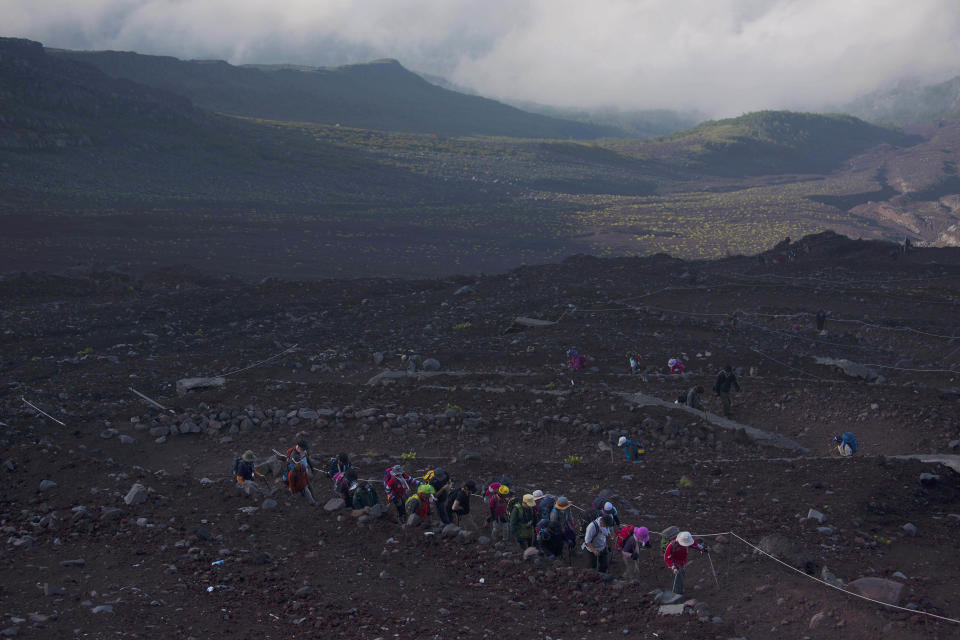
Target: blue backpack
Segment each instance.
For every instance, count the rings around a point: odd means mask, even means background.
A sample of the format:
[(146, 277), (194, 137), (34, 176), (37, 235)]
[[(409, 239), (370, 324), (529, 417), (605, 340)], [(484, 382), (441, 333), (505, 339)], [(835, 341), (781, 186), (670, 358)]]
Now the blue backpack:
[(858, 446), (856, 438), (852, 432), (844, 432), (841, 437), (842, 442), (848, 445), (851, 449), (853, 453), (856, 453)]
[(552, 495), (545, 495), (540, 502), (539, 508), (541, 517), (548, 520), (556, 502), (556, 497)]

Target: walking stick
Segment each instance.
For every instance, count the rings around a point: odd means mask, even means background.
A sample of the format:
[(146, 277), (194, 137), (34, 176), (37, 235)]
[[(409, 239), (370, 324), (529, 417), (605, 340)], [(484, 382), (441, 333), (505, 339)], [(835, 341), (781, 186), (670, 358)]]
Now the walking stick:
[(711, 568), (717, 589), (721, 588), (720, 587), (716, 571), (714, 565), (712, 561), (712, 557), (708, 550), (707, 555)]

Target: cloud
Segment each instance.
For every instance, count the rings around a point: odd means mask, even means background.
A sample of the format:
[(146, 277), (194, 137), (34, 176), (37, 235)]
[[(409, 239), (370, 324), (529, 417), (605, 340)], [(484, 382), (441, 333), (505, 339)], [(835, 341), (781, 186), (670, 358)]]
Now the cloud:
[(392, 56), (413, 70), (442, 75), (491, 97), (572, 106), (616, 105), (625, 108), (695, 108), (714, 115), (728, 115), (764, 108), (813, 108), (842, 102), (910, 75), (936, 81), (960, 73), (960, 15), (953, 0), (593, 0), (237, 0), (0, 0), (5, 34), (39, 40), (49, 46), (84, 49), (119, 49), (189, 58), (221, 58), (237, 64), (282, 62), (326, 66)]

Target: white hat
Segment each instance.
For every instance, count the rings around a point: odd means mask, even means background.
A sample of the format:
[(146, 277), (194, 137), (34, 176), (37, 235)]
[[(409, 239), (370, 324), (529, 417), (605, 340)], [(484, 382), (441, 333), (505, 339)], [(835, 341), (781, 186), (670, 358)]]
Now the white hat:
[(668, 360), (668, 366), (672, 367), (673, 366), (677, 364), (677, 362), (676, 358), (672, 358)]
[(543, 491), (538, 489), (539, 490), (535, 490), (532, 494), (534, 500), (538, 500), (542, 499), (544, 495)]
[(603, 506), (603, 511), (608, 513), (613, 511), (614, 507), (611, 502), (606, 502)]
[(627, 441), (627, 440), (625, 436), (621, 436), (618, 441), (618, 447), (626, 446), (625, 445)]
[(349, 490), (351, 491), (355, 491), (358, 487), (358, 482), (354, 482), (349, 486)]
[(688, 547), (694, 545), (694, 540), (690, 532), (686, 531), (682, 531), (677, 536), (676, 540), (681, 546)]

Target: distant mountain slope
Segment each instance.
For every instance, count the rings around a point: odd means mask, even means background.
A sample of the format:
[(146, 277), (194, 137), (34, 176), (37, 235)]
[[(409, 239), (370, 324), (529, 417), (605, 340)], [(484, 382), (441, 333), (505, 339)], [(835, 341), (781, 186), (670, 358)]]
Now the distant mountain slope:
[(919, 139), (897, 131), (870, 124), (849, 115), (800, 113), (784, 111), (760, 111), (735, 118), (703, 123), (689, 130), (671, 135), (649, 144), (648, 149), (668, 156), (679, 156), (703, 171), (719, 175), (752, 175), (782, 173), (823, 173), (840, 166), (845, 160), (872, 147), (883, 144), (906, 147)]
[(200, 107), (222, 113), (275, 120), (335, 124), (359, 128), (454, 135), (475, 135), (563, 139), (593, 139), (621, 134), (616, 128), (574, 122), (528, 113), (490, 99), (462, 94), (433, 85), (393, 60), (381, 60), (364, 64), (312, 69), (285, 65), (267, 66), (234, 66), (222, 61), (185, 61), (174, 58), (113, 51), (91, 52), (51, 50), (57, 56), (94, 65), (112, 77), (124, 78), (185, 96)]
[(960, 75), (942, 83), (917, 87), (901, 88), (873, 92), (855, 100), (841, 108), (843, 112), (851, 114), (870, 122), (903, 126), (910, 124), (928, 122), (945, 118), (954, 118), (960, 116)]
[[(205, 112), (180, 95), (109, 76), (94, 67), (71, 58), (48, 55), (40, 43), (22, 39), (0, 38), (0, 167), (0, 209), (32, 206), (103, 206), (184, 203), (191, 207), (228, 204), (294, 206), (321, 202), (326, 204), (362, 202), (444, 200), (452, 190), (364, 152), (329, 142), (321, 142), (293, 128), (271, 127)], [(457, 198), (470, 200), (471, 193), (457, 193)]]

